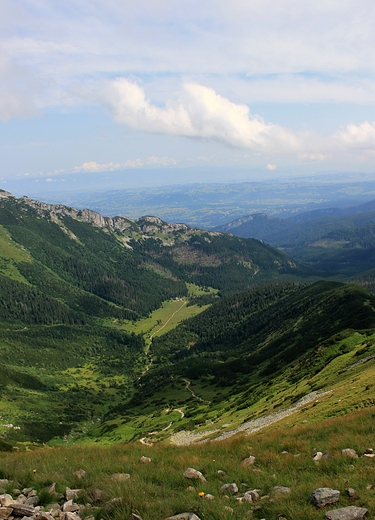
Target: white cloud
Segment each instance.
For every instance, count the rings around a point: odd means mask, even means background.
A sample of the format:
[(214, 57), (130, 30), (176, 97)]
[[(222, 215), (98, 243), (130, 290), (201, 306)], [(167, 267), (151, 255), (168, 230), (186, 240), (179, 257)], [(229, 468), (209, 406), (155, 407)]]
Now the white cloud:
[(369, 150), (375, 150), (375, 122), (371, 123), (366, 121), (359, 125), (352, 124), (348, 124), (345, 128), (340, 129), (335, 136), (338, 140), (346, 146), (351, 147), (356, 149)]
[(39, 113), (35, 106), (33, 99), (33, 91), (35, 87), (35, 78), (21, 67), (12, 61), (6, 56), (0, 52), (0, 119), (5, 121), (17, 117), (23, 118), (32, 117), (38, 115)]
[(300, 145), (299, 141), (295, 134), (286, 128), (270, 123), (265, 123), (261, 118), (251, 115), (249, 109), (246, 105), (234, 103), (224, 97), (219, 95), (211, 88), (195, 83), (184, 83), (182, 90), (166, 102), (165, 107), (160, 107), (146, 99), (144, 91), (140, 86), (124, 78), (119, 78), (107, 84), (102, 94), (104, 101), (110, 109), (116, 120), (131, 127), (149, 132), (200, 138), (218, 141), (227, 145), (258, 151), (279, 152), (288, 152), (299, 149)]
[(95, 172), (112, 171), (131, 168), (139, 168), (145, 166), (153, 165), (164, 166), (168, 166), (177, 164), (177, 161), (175, 159), (167, 157), (160, 157), (152, 156), (145, 159), (141, 159), (129, 160), (125, 162), (119, 162), (115, 163), (111, 162), (107, 163), (98, 163), (94, 161), (89, 161), (84, 163), (80, 166), (74, 167), (74, 172)]
[(271, 170), (276, 170), (277, 168), (278, 167), (274, 164), (267, 164), (267, 169), (273, 171)]

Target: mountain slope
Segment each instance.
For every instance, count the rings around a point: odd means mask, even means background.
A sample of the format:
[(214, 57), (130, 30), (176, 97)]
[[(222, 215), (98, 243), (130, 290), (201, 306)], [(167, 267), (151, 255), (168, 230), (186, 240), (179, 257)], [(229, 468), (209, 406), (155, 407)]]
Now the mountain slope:
[[(127, 424), (126, 436), (144, 436), (151, 442), (181, 430), (198, 431), (203, 436), (229, 430), (247, 420), (290, 406), (303, 396), (317, 390), (330, 390), (343, 379), (350, 377), (350, 372), (329, 372), (331, 364), (344, 368), (369, 356), (375, 357), (375, 298), (358, 286), (327, 282), (319, 282), (310, 286), (302, 287), (290, 285), (262, 288), (224, 298), (199, 315), (183, 323), (165, 335), (154, 339), (150, 351), (153, 358), (151, 367), (138, 382), (139, 388), (130, 402), (117, 407), (106, 416), (102, 432), (120, 437), (125, 433), (121, 424), (124, 419)], [(183, 411), (184, 415), (181, 419), (171, 410)], [(369, 391), (365, 398), (375, 398), (375, 391)], [(166, 433), (161, 426), (170, 424)], [(155, 432), (151, 438), (148, 434), (149, 430)], [(143, 422), (139, 429), (139, 416)]]

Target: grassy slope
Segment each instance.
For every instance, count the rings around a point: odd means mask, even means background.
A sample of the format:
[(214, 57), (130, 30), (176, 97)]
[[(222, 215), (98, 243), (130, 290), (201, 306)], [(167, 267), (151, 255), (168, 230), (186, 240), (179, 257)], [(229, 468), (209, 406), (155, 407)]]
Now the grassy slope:
[[(312, 403), (304, 408), (315, 408), (310, 420), (345, 414), (347, 411), (375, 404), (375, 389), (371, 382), (374, 375), (374, 359), (348, 370), (343, 369), (375, 354), (374, 317), (374, 298), (359, 287), (322, 282), (287, 294), (283, 300), (279, 298), (259, 310), (254, 310), (252, 305), (244, 310), (245, 315), (235, 319), (225, 315), (225, 301), (220, 302), (192, 320), (185, 322), (151, 346), (154, 361), (149, 372), (139, 381), (139, 389), (131, 402), (117, 407), (108, 415), (100, 430), (106, 442), (123, 439), (137, 439), (144, 437), (150, 442), (161, 440), (181, 430), (201, 432), (202, 436), (215, 429), (214, 438), (220, 432), (231, 430), (245, 421), (293, 406), (301, 397), (313, 391), (334, 390), (322, 400), (327, 404), (318, 416), (316, 412), (316, 404)], [(199, 335), (188, 332), (196, 329), (197, 321), (207, 336), (199, 340)], [(230, 308), (242, 298), (237, 294), (226, 301)], [(225, 322), (222, 337), (219, 330), (219, 321)], [(210, 335), (216, 337), (213, 348)], [(251, 301), (260, 302), (254, 296)]]
[[(237, 520), (286, 517), (313, 520), (322, 519), (326, 510), (353, 505), (368, 508), (371, 519), (375, 514), (374, 488), (366, 488), (375, 482), (375, 467), (372, 459), (362, 458), (351, 460), (340, 453), (342, 449), (350, 447), (362, 455), (366, 449), (373, 446), (375, 407), (349, 414), (345, 417), (312, 424), (302, 424), (303, 414), (297, 425), (292, 426), (286, 421), (279, 422), (277, 427), (251, 435), (217, 443), (210, 443), (181, 448), (162, 444), (151, 447), (134, 444), (129, 445), (117, 444), (107, 448), (74, 446), (15, 453), (2, 454), (0, 460), (0, 476), (20, 483), (20, 487), (29, 486), (39, 491), (54, 481), (58, 492), (64, 493), (66, 487), (83, 489), (82, 504), (89, 500), (92, 489), (102, 489), (105, 494), (104, 502), (121, 497), (121, 502), (106, 506), (102, 503), (95, 504), (94, 517), (109, 520), (123, 520), (135, 512), (145, 520), (160, 520), (170, 515), (189, 511), (194, 512), (203, 520), (226, 520), (233, 517)], [(341, 492), (339, 504), (320, 510), (315, 508), (309, 501), (310, 492), (319, 487), (331, 487)], [(234, 499), (246, 490), (255, 488), (268, 497), (258, 502), (242, 504)], [(190, 466), (201, 471), (207, 479), (207, 483), (185, 479), (182, 474)], [(220, 491), (221, 485), (235, 481), (241, 491), (235, 496), (225, 497)], [(121, 482), (113, 482), (109, 476), (117, 472), (128, 472), (131, 479)], [(290, 495), (273, 495), (272, 488), (278, 485), (291, 487)], [(242, 467), (239, 462), (250, 455), (256, 456), (255, 464), (249, 468)], [(330, 454), (328, 458), (317, 463), (311, 459), (317, 450)], [(74, 476), (73, 472), (81, 468), (88, 472), (83, 481)], [(198, 497), (199, 492), (210, 493), (215, 497), (212, 501)], [(358, 498), (349, 498), (345, 492), (350, 487), (355, 489)], [(139, 460), (144, 455), (152, 458), (151, 464), (144, 464)], [(218, 470), (224, 471), (223, 475), (218, 475)], [(9, 492), (15, 486), (10, 483)], [(232, 508), (233, 512), (227, 511), (226, 507)]]

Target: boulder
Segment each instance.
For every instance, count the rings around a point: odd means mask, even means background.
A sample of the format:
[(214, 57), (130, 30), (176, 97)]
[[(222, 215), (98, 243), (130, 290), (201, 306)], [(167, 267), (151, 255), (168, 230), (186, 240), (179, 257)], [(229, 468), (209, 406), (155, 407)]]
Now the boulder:
[(207, 481), (201, 472), (193, 468), (189, 468), (184, 472), (183, 476), (186, 478), (193, 479), (198, 479), (202, 481), (203, 482), (207, 482)]
[(319, 508), (322, 508), (329, 504), (333, 504), (338, 502), (340, 497), (340, 491), (329, 488), (316, 488), (310, 495), (310, 500), (312, 504)]
[(4, 507), (8, 507), (10, 504), (14, 502), (13, 498), (11, 495), (7, 494), (4, 494), (0, 495), (0, 505)]
[(21, 504), (15, 502), (10, 505), (10, 506), (13, 510), (12, 516), (16, 516), (21, 517), (27, 516), (25, 517), (30, 517), (37, 513), (38, 512), (34, 507)]
[(350, 448), (345, 448), (347, 449), (342, 449), (341, 452), (344, 455), (350, 458), (358, 458), (358, 455), (355, 450)]
[(24, 503), (25, 505), (36, 506), (39, 502), (39, 497), (35, 495), (27, 498)]
[(71, 489), (68, 487), (66, 487), (65, 496), (68, 501), (71, 500), (78, 499), (79, 495), (84, 491), (81, 489)]
[(69, 500), (63, 504), (62, 509), (63, 512), (76, 512), (80, 510), (79, 505), (73, 502), (73, 500)]
[(249, 490), (244, 494), (243, 501), (258, 501), (260, 498), (260, 496), (257, 490), (253, 489), (255, 490)]
[(319, 451), (317, 452), (313, 455), (313, 459), (314, 461), (318, 461), (322, 459), (323, 457), (323, 453)]
[(330, 511), (327, 512), (325, 516), (327, 520), (360, 520), (367, 514), (367, 509), (359, 507), (353, 506), (346, 507)]
[(250, 456), (248, 457), (243, 459), (240, 464), (244, 467), (248, 467), (254, 464), (255, 460), (255, 458), (254, 456)]
[(0, 520), (5, 520), (10, 516), (12, 515), (13, 509), (9, 507), (0, 506)]
[(228, 484), (224, 484), (221, 488), (221, 492), (225, 494), (229, 494), (233, 495), (237, 493), (238, 492), (238, 488), (236, 483), (226, 483)]
[(276, 494), (289, 494), (291, 491), (292, 490), (288, 487), (284, 486), (274, 486), (272, 490), (273, 493)]

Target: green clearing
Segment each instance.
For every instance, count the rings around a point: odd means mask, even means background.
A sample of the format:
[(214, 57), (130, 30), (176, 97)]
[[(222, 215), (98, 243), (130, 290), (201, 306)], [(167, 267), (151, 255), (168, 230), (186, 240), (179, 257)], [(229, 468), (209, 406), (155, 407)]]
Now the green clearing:
[[(154, 336), (160, 336), (175, 328), (179, 323), (200, 313), (209, 307), (209, 305), (202, 306), (194, 305), (187, 306), (188, 302), (188, 298), (180, 298), (163, 302), (162, 307), (152, 312), (149, 317), (140, 319), (137, 321), (122, 321), (120, 327), (130, 333), (138, 334), (143, 336), (148, 346)], [(204, 291), (200, 293), (197, 289), (195, 294), (202, 294)], [(116, 321), (111, 322), (116, 324)]]

